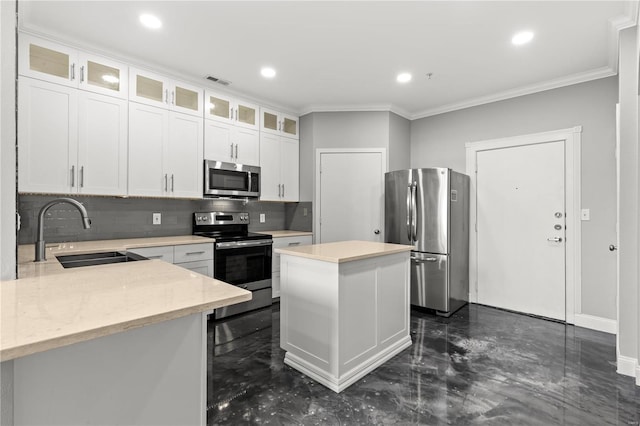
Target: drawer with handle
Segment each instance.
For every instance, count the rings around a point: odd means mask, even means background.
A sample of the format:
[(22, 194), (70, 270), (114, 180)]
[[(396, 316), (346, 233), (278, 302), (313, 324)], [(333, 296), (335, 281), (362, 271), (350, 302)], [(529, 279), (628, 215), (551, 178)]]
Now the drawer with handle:
[(184, 245), (176, 245), (174, 248), (174, 263), (193, 262), (203, 260), (210, 260), (214, 257), (213, 253), (214, 247), (213, 243), (188, 244)]
[(156, 247), (151, 247), (135, 248), (129, 249), (126, 251), (143, 256), (149, 259), (159, 259), (169, 263), (174, 263), (174, 253), (173, 246), (160, 246)]

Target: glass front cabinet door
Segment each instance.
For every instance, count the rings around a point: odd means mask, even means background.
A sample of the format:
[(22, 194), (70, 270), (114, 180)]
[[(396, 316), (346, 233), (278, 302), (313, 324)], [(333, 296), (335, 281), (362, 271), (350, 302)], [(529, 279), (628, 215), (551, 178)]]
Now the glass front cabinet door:
[(123, 64), (104, 58), (88, 55), (81, 52), (79, 55), (79, 88), (85, 90), (126, 99), (128, 92), (127, 66)]
[(77, 87), (79, 81), (76, 79), (77, 67), (77, 51), (69, 47), (51, 42), (28, 35), (24, 34), (19, 34), (19, 47), (20, 51), (19, 60), (19, 74), (72, 87)]
[(205, 118), (232, 124), (235, 126), (258, 130), (259, 129), (258, 122), (259, 118), (258, 111), (258, 106), (241, 100), (235, 99), (226, 95), (210, 91), (206, 91), (205, 100)]
[(299, 132), (298, 125), (299, 121), (298, 117), (286, 114), (276, 111), (264, 108), (261, 108), (261, 119), (262, 125), (261, 130), (267, 133), (290, 137), (290, 138), (299, 139)]

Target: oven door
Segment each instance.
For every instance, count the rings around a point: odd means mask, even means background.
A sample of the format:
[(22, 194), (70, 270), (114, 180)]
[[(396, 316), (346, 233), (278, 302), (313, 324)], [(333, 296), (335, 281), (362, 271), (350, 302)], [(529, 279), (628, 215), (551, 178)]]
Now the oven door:
[(216, 279), (253, 291), (269, 287), (271, 287), (272, 269), (272, 240), (252, 240), (248, 241), (226, 242), (216, 243), (214, 275)]
[(260, 197), (260, 167), (231, 163), (217, 161), (205, 160), (204, 167), (204, 197)]

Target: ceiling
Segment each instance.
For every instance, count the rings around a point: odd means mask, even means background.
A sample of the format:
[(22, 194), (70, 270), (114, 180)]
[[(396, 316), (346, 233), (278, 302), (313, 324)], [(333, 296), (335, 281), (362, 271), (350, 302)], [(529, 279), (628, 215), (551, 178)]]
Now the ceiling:
[[(411, 119), (617, 74), (617, 30), (636, 24), (638, 2), (610, 1), (496, 1), (410, 1), (283, 1), (19, 1), (19, 25), (22, 29), (148, 67), (157, 68), (208, 87), (239, 94), (262, 103), (300, 114), (313, 111), (390, 110)], [(140, 26), (138, 18), (142, 12), (155, 14), (163, 21), (162, 29), (150, 30)], [(512, 46), (511, 37), (522, 29), (536, 33), (530, 44)], [(266, 65), (276, 68), (277, 76), (269, 80), (260, 75), (260, 68)], [(207, 74), (232, 82), (228, 88), (203, 80)], [(410, 72), (414, 78), (404, 85), (395, 81), (398, 72)]]

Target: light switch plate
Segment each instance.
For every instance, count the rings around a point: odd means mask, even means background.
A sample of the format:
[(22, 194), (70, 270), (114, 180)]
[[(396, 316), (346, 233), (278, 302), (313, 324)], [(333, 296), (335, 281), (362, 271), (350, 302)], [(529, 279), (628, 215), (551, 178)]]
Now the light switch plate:
[(152, 218), (152, 223), (155, 225), (160, 225), (161, 223), (161, 213), (153, 213)]
[(259, 217), (259, 222), (261, 223), (265, 223), (266, 219), (266, 215), (263, 213), (261, 213)]
[(584, 221), (589, 221), (590, 219), (590, 209), (582, 209), (581, 212), (581, 220)]

